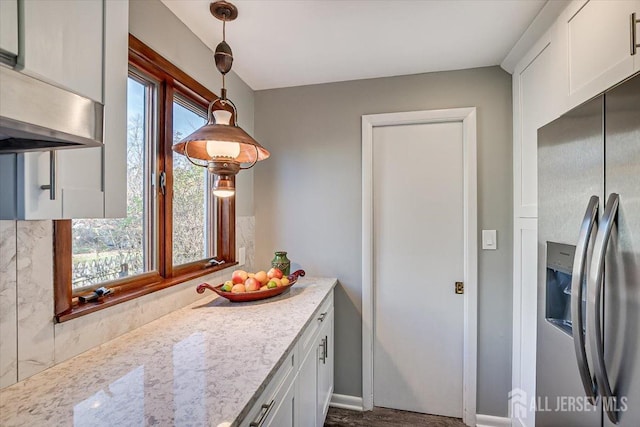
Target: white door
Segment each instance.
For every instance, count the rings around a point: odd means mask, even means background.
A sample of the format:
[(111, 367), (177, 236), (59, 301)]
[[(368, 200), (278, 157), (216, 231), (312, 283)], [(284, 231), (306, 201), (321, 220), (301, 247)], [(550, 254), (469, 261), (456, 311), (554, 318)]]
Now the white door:
[(373, 404), (379, 406), (461, 418), (463, 414), (463, 295), (454, 294), (455, 282), (464, 280), (464, 201), (463, 122), (450, 122), (374, 127), (373, 132), (373, 205), (374, 343)]

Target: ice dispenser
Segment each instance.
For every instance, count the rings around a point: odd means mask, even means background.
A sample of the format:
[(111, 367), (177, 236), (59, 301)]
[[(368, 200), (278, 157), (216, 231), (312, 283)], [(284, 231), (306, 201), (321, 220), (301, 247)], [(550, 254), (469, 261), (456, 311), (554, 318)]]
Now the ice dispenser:
[[(571, 289), (573, 262), (576, 246), (552, 242), (547, 242), (546, 294), (546, 319), (567, 334), (572, 335), (571, 306)], [(586, 291), (582, 294), (586, 297)]]

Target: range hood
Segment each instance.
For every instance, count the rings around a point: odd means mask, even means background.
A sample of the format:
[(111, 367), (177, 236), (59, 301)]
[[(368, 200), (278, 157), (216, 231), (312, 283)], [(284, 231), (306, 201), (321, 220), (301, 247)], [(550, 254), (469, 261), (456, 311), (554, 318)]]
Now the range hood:
[(40, 151), (57, 149), (99, 146), (103, 145), (103, 118), (104, 108), (102, 104), (0, 65), (0, 153), (11, 153), (29, 151)]

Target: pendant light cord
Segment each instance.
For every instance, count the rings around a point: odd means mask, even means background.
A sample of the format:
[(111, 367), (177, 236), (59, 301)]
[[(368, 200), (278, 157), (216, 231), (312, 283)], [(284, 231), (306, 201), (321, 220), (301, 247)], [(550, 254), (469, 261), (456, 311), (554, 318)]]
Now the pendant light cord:
[[(226, 103), (226, 92), (225, 77), (225, 73), (221, 73), (222, 75), (222, 105), (224, 106)], [(227, 15), (226, 11), (223, 15), (223, 42), (226, 42), (226, 29)]]

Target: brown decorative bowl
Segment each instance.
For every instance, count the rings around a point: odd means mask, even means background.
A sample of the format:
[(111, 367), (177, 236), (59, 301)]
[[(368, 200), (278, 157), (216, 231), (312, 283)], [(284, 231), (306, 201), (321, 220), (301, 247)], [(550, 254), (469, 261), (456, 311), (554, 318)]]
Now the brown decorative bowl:
[(287, 276), (290, 282), (287, 286), (283, 286), (265, 290), (250, 292), (238, 293), (223, 291), (221, 288), (223, 284), (218, 285), (214, 287), (206, 283), (198, 285), (196, 291), (201, 294), (205, 292), (205, 289), (209, 289), (232, 302), (243, 302), (261, 300), (279, 295), (289, 290), (297, 281), (298, 277), (305, 277), (305, 270), (298, 270)]

